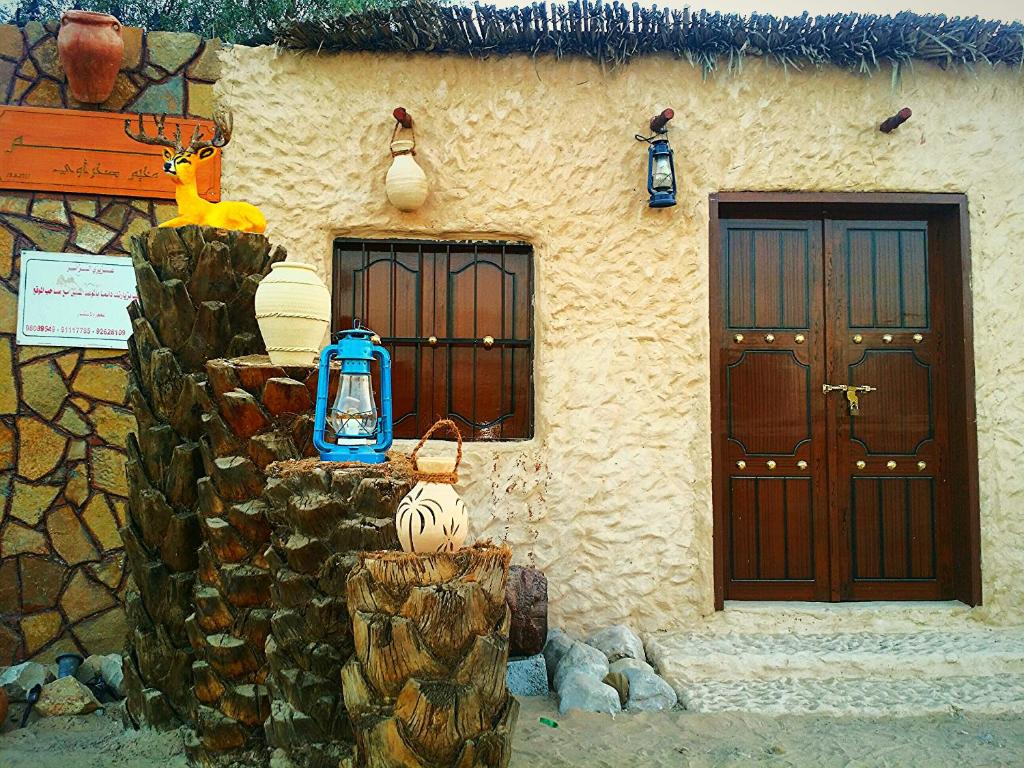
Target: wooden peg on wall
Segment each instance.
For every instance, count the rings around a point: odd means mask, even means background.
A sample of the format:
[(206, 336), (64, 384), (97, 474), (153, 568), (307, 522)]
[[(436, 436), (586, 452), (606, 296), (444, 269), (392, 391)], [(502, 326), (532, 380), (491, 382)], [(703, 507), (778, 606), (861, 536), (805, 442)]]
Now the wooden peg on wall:
[(396, 107), (393, 112), (393, 116), (395, 119), (403, 128), (408, 129), (412, 128), (413, 122), (411, 115), (406, 110), (404, 107)]
[(910, 118), (912, 114), (912, 110), (907, 107), (903, 107), (899, 112), (894, 115), (889, 117), (880, 124), (879, 130), (884, 133), (889, 133), (896, 129)]
[(650, 120), (650, 128), (653, 133), (658, 134), (665, 133), (667, 124), (674, 116), (674, 110), (667, 108)]

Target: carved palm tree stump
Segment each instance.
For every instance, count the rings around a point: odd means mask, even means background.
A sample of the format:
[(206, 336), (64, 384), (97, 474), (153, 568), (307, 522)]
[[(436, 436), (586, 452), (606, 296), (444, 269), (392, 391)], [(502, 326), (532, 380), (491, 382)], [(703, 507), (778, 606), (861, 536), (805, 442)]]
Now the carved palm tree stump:
[(266, 484), (266, 471), (269, 464), (316, 453), (311, 440), (316, 378), (315, 368), (286, 369), (273, 365), (265, 355), (213, 361), (206, 365), (208, 391), (213, 407), (204, 414), (200, 447), (206, 476), (198, 481), (199, 531), (198, 575), (194, 592), (194, 611), (185, 624), (196, 657), (192, 665), (195, 696), (194, 731), (185, 740), (192, 763), (210, 767), (264, 765), (268, 757), (263, 727), (270, 710), (265, 649), (271, 619), (270, 576), (265, 555), (271, 532), (262, 495)]
[(336, 768), (353, 755), (353, 736), (341, 693), (340, 672), (353, 653), (352, 629), (346, 606), (346, 581), (360, 551), (399, 547), (393, 519), (399, 502), (413, 485), (408, 465), (397, 457), (382, 465), (330, 465), (308, 460), (282, 463), (272, 467), (264, 498), (273, 531), (266, 559), (272, 575), (271, 590), (274, 611), (266, 647), (272, 710), (265, 726), (268, 741), (280, 763), (302, 768)]
[(363, 768), (504, 768), (510, 760), (512, 737), (519, 705), (506, 686), (510, 615), (505, 599), (510, 553), (507, 547), (480, 546), (449, 553), (423, 554), (386, 552), (362, 553), (348, 580), (348, 606), (353, 628), (355, 655), (341, 672), (345, 703), (354, 728), (357, 746), (355, 764)]
[(199, 441), (203, 433), (202, 414), (212, 407), (206, 387), (205, 362), (212, 357), (243, 355), (264, 351), (253, 308), (256, 287), (274, 262), (286, 258), (283, 249), (274, 250), (263, 236), (193, 226), (151, 230), (133, 239), (132, 252), (139, 298), (128, 307), (134, 331), (129, 341), (129, 357), (132, 371), (129, 396), (138, 424), (137, 433), (129, 437), (127, 470), (129, 485), (128, 519), (120, 531), (137, 591), (125, 598), (130, 632), (126, 649), (125, 675), (130, 718), (154, 727), (173, 727), (189, 719), (193, 706), (191, 683), (192, 650), (185, 628), (186, 617), (191, 613), (199, 537), (197, 481), (205, 474)]

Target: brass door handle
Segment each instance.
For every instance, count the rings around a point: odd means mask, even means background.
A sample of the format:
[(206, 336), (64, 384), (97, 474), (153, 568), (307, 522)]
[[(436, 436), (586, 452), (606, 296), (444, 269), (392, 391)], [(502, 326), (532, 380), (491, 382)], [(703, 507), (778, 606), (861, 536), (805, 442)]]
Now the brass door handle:
[(870, 392), (877, 391), (876, 387), (869, 385), (843, 385), (823, 384), (822, 389), (823, 393), (827, 394), (833, 391), (840, 391), (845, 392), (849, 406), (849, 412), (851, 416), (855, 416), (859, 414), (859, 398), (858, 393), (863, 392)]

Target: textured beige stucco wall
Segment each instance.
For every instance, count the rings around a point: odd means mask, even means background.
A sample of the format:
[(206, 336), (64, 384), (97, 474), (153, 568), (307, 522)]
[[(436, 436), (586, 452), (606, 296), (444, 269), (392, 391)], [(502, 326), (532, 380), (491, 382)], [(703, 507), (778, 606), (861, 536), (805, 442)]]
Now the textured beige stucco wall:
[[(708, 194), (722, 190), (952, 191), (969, 194), (973, 246), (985, 607), (969, 613), (976, 618), (1002, 624), (1024, 619), (1024, 478), (1020, 461), (1024, 406), (1024, 314), (1021, 309), (1024, 226), (1024, 75), (1006, 70), (953, 73), (918, 64), (894, 91), (887, 70), (871, 78), (830, 69), (796, 73), (749, 59), (741, 71), (707, 79), (684, 62), (652, 57), (609, 72), (587, 61), (516, 57), (481, 60), (423, 55), (304, 55), (238, 47), (226, 53), (218, 93), (235, 112), (235, 137), (224, 158), (224, 195), (260, 204), (270, 223), (268, 235), (327, 276), (332, 240), (338, 236), (523, 239), (535, 245), (536, 439), (525, 443), (469, 445), (463, 487), (476, 535), (509, 539), (519, 560), (535, 562), (550, 578), (552, 623), (581, 630), (618, 620), (646, 629), (699, 625), (713, 610), (711, 475), (709, 432)], [(431, 196), (421, 211), (403, 215), (388, 205), (383, 190), (393, 107), (405, 105), (416, 118), (419, 159), (431, 182)], [(650, 116), (668, 105), (677, 111), (671, 134), (680, 184), (679, 206), (655, 212), (645, 205), (646, 148), (632, 139)], [(906, 104), (914, 109), (914, 118), (891, 137), (878, 133), (877, 122)]]

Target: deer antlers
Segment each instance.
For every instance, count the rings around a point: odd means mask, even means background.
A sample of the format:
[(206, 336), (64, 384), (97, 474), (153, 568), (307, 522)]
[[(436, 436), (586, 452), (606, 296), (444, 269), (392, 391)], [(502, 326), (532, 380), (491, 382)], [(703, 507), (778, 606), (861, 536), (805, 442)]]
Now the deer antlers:
[(214, 112), (214, 133), (210, 140), (202, 140), (202, 128), (197, 125), (194, 129), (187, 146), (182, 144), (181, 123), (177, 124), (173, 139), (166, 136), (165, 129), (166, 114), (152, 115), (156, 128), (156, 135), (151, 136), (146, 133), (143, 114), (138, 114), (138, 132), (131, 132), (131, 119), (125, 119), (124, 128), (126, 135), (137, 142), (149, 145), (165, 146), (173, 149), (176, 154), (187, 152), (195, 152), (204, 147), (223, 147), (230, 141), (233, 125), (233, 117), (230, 110), (218, 108)]
[(233, 113), (229, 110), (218, 106), (213, 112), (214, 134), (209, 141), (200, 141), (201, 129), (196, 127), (191, 140), (189, 149), (194, 152), (201, 148), (210, 146), (215, 147), (223, 147), (230, 141), (233, 128)]

